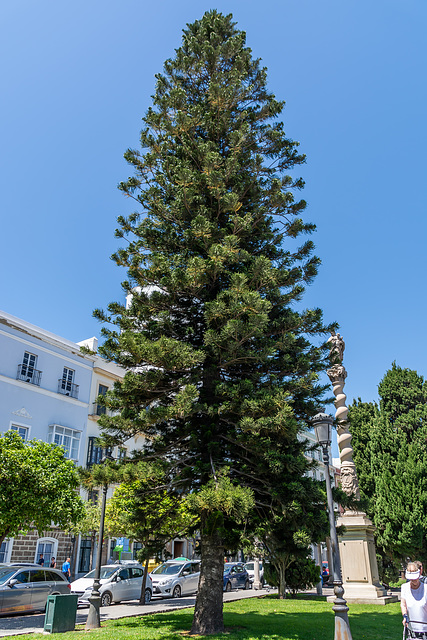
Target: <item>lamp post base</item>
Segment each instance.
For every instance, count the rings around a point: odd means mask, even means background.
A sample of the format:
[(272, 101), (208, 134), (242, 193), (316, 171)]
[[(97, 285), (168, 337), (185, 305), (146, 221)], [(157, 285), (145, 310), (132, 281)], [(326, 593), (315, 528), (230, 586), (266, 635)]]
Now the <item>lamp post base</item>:
[(89, 631), (95, 629), (101, 628), (100, 617), (101, 595), (92, 595), (88, 599), (90, 604), (89, 609), (88, 615), (85, 627), (85, 631)]
[(335, 629), (334, 640), (352, 640), (352, 637), (349, 625), (348, 616), (348, 608), (346, 601), (343, 597), (344, 590), (341, 582), (334, 582), (334, 590), (335, 596), (333, 609), (335, 616)]
[(348, 620), (346, 621), (342, 618), (336, 615), (335, 618), (335, 627), (334, 640), (352, 640), (352, 638)]

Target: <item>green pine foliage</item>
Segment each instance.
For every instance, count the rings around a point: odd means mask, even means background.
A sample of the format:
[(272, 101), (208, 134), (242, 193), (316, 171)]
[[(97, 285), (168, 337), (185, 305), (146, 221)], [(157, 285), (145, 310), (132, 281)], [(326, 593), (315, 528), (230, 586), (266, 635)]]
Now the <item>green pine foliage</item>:
[[(277, 508), (283, 514), (295, 498), (302, 504), (309, 494), (298, 480), (308, 467), (297, 434), (322, 401), (326, 389), (319, 381), (319, 372), (325, 369), (327, 352), (322, 341), (333, 326), (325, 327), (320, 309), (299, 310), (305, 286), (312, 283), (320, 263), (307, 236), (315, 226), (303, 218), (306, 202), (297, 197), (304, 183), (294, 172), (306, 160), (279, 120), (284, 105), (268, 90), (266, 71), (245, 44), (245, 36), (228, 17), (211, 10), (184, 30), (182, 44), (174, 58), (166, 61), (163, 74), (158, 74), (153, 103), (143, 119), (140, 150), (128, 150), (124, 156), (132, 168), (132, 176), (118, 187), (137, 203), (136, 213), (118, 219), (117, 236), (127, 242), (112, 258), (129, 273), (122, 289), (133, 296), (129, 307), (113, 302), (106, 312), (94, 312), (105, 323), (103, 355), (129, 370), (105, 400), (117, 416), (100, 418), (106, 441), (118, 442), (137, 434), (146, 436), (143, 455), (146, 460), (161, 458), (169, 465), (169, 489), (190, 494), (216, 487), (226, 498), (220, 510), (212, 498), (199, 513), (202, 538), (209, 535), (220, 559), (225, 542), (218, 531), (234, 525), (225, 505), (237, 504), (264, 516)], [(216, 533), (210, 529), (219, 511), (223, 522)], [(242, 501), (239, 496), (242, 486), (252, 492)], [(192, 631), (208, 632), (208, 627), (199, 624)], [(240, 507), (238, 521), (244, 516)]]
[(407, 558), (422, 560), (427, 564), (427, 547), (425, 542), (427, 530), (427, 386), (423, 378), (416, 371), (401, 368), (394, 363), (378, 386), (380, 397), (379, 406), (374, 403), (363, 403), (360, 399), (351, 405), (349, 413), (355, 462), (357, 467), (362, 497), (365, 501), (368, 513), (376, 527), (376, 542), (385, 581), (396, 580), (401, 565), (405, 563)]

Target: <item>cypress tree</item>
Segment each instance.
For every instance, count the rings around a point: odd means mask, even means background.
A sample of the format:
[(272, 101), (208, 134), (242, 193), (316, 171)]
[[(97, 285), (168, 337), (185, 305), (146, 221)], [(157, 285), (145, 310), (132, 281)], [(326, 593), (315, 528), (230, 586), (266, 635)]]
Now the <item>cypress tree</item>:
[(380, 400), (379, 406), (375, 403), (363, 403), (360, 399), (350, 406), (349, 416), (355, 462), (357, 467), (362, 498), (367, 506), (367, 512), (376, 527), (375, 533), (377, 550), (381, 558), (380, 566), (385, 581), (396, 580), (400, 569), (408, 557), (427, 563), (427, 548), (426, 544), (427, 520), (427, 386), (423, 378), (415, 371), (400, 367), (393, 363), (392, 368), (386, 372), (378, 387)]
[(297, 240), (316, 228), (301, 217), (307, 204), (296, 196), (304, 184), (292, 171), (306, 161), (278, 119), (284, 105), (267, 88), (266, 71), (252, 55), (231, 17), (210, 11), (183, 31), (182, 44), (158, 78), (152, 105), (144, 116), (140, 150), (128, 150), (125, 156), (134, 174), (118, 187), (138, 204), (137, 212), (118, 219), (117, 236), (128, 241), (112, 258), (128, 272), (123, 288), (131, 303), (127, 306), (111, 303), (107, 312), (94, 312), (105, 323), (103, 355), (129, 370), (105, 401), (118, 415), (100, 417), (106, 440), (119, 441), (140, 433), (146, 438), (141, 456), (146, 460), (162, 458), (168, 473), (168, 490), (189, 494), (192, 508), (198, 510), (201, 541), (201, 575), (192, 633), (216, 633), (222, 631), (222, 589), (223, 557), (231, 535), (255, 504), (262, 514), (293, 498), (286, 484), (290, 477), (297, 483), (303, 452), (292, 444), (308, 418), (317, 411), (325, 390), (317, 377), (326, 365), (327, 350), (320, 343), (331, 328), (324, 326), (320, 309), (299, 310), (305, 286), (313, 281), (319, 265), (311, 239)]

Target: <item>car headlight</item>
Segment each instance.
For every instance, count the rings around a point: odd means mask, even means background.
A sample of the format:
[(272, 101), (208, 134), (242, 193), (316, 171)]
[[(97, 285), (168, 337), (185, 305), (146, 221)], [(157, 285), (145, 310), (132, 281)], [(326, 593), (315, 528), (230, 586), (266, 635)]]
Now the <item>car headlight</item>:
[(160, 583), (158, 584), (163, 586), (171, 583), (172, 581), (172, 579), (166, 579), (168, 580), (163, 580), (159, 582)]

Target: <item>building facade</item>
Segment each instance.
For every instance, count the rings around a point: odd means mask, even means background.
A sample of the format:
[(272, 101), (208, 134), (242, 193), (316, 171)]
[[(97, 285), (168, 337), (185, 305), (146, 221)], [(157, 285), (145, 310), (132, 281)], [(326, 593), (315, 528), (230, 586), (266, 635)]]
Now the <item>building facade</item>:
[[(98, 434), (96, 400), (100, 389), (111, 386), (114, 380), (123, 376), (124, 372), (117, 367), (106, 362), (95, 354), (81, 352), (81, 346), (4, 312), (0, 310), (0, 431), (15, 430), (25, 442), (34, 438), (64, 447), (64, 456), (74, 461), (77, 466), (86, 466), (90, 461), (95, 462), (98, 449), (93, 445)], [(58, 566), (69, 556), (77, 557), (80, 552), (80, 539), (53, 527), (39, 535), (36, 531), (30, 531), (28, 535), (6, 540), (0, 547), (0, 562), (36, 562), (42, 554), (47, 565), (53, 555), (57, 559)], [(85, 342), (91, 349), (96, 343), (96, 338)]]

